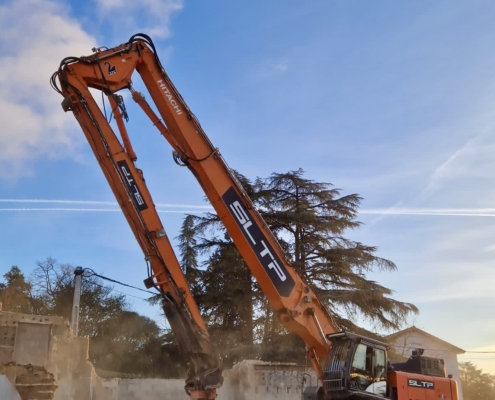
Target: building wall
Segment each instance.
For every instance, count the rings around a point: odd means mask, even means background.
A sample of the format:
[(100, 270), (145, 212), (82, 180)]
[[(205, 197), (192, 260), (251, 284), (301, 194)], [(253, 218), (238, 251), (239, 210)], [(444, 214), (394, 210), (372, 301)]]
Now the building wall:
[(424, 355), (427, 356), (444, 359), (446, 368), (447, 375), (451, 374), (458, 384), (459, 400), (463, 400), (462, 390), (458, 365), (457, 355), (448, 348), (444, 347), (436, 341), (422, 335), (420, 333), (410, 332), (398, 337), (390, 343), (392, 344), (397, 353), (405, 357), (409, 357), (413, 349), (418, 348), (424, 349)]

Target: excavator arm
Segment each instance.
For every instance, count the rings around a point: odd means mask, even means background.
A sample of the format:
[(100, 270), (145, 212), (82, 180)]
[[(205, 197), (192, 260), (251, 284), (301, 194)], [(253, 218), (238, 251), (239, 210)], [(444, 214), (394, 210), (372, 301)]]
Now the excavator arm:
[[(80, 125), (151, 268), (150, 276), (146, 281), (148, 287), (157, 287), (162, 295), (164, 309), (180, 348), (189, 358), (192, 366), (186, 389), (194, 398), (213, 398), (215, 388), (221, 384), (217, 360), (205, 326), (173, 250), (161, 223), (141, 171), (135, 165), (136, 157), (124, 124), (127, 114), (120, 91), (124, 89), (130, 90), (133, 99), (143, 110), (171, 146), (176, 162), (189, 168), (199, 182), (211, 204), (282, 323), (287, 329), (298, 334), (306, 343), (307, 351), (320, 379), (324, 376), (319, 360), (326, 357), (330, 347), (327, 335), (337, 332), (338, 328), (327, 310), (309, 284), (299, 276), (286, 258), (276, 238), (267, 226), (216, 147), (211, 143), (195, 117), (171, 81), (160, 62), (153, 42), (145, 34), (136, 34), (126, 43), (111, 49), (94, 49), (94, 54), (87, 57), (70, 57), (62, 60), (59, 70), (52, 76), (52, 86), (64, 96), (62, 104), (65, 111), (72, 111)], [(90, 88), (102, 91), (108, 98), (120, 135), (119, 139), (90, 92)], [(159, 114), (155, 113), (142, 94), (133, 89), (132, 80), (134, 71), (139, 74)]]
[[(135, 165), (136, 157), (124, 125), (127, 115), (122, 97), (117, 92), (124, 87), (131, 88), (131, 74), (137, 69), (147, 69), (140, 54), (144, 48), (142, 42), (133, 41), (120, 48), (103, 53), (97, 52), (91, 57), (67, 58), (62, 61), (60, 68), (52, 77), (52, 85), (64, 96), (63, 107), (65, 111), (72, 111), (80, 125), (113, 192), (144, 254), (149, 267), (149, 277), (145, 281), (147, 288), (156, 287), (161, 295), (163, 308), (181, 352), (188, 357), (190, 368), (185, 390), (193, 397), (211, 399), (216, 397), (216, 388), (221, 387), (222, 379), (217, 357), (211, 344), (208, 332), (181, 268), (155, 208), (153, 200), (145, 182), (143, 174)], [(112, 129), (107, 119), (89, 91), (90, 88), (101, 90), (108, 98), (112, 112), (121, 135), (120, 140)], [(60, 83), (60, 89), (57, 84), (56, 76)]]

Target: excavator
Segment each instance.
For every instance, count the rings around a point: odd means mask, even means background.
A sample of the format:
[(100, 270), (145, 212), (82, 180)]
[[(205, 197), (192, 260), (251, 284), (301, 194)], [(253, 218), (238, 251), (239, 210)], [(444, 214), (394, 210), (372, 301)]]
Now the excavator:
[[(62, 107), (65, 112), (72, 112), (84, 134), (144, 255), (148, 268), (148, 276), (144, 281), (145, 287), (157, 289), (161, 295), (162, 306), (180, 351), (188, 362), (189, 369), (184, 388), (191, 400), (214, 400), (222, 383), (222, 373), (219, 360), (202, 317), (146, 185), (143, 172), (136, 165), (137, 158), (126, 127), (128, 116), (122, 91), (126, 90), (171, 146), (174, 161), (192, 172), (284, 327), (300, 336), (305, 342), (307, 355), (318, 376), (319, 386), (305, 389), (305, 400), (363, 399), (416, 400), (458, 400), (457, 382), (446, 374), (443, 360), (424, 356), (416, 350), (406, 362), (393, 364), (387, 360), (388, 345), (384, 342), (339, 329), (327, 307), (309, 282), (296, 272), (278, 241), (256, 209), (240, 183), (223, 158), (218, 148), (212, 144), (162, 65), (153, 42), (149, 36), (139, 33), (132, 36), (127, 42), (112, 48), (93, 48), (90, 56), (64, 58), (51, 78), (51, 86), (63, 96)], [(144, 95), (133, 88), (133, 73), (139, 75), (153, 103), (148, 103)], [(111, 108), (110, 116), (99, 106), (89, 89), (99, 91)], [(117, 129), (112, 128), (111, 117)]]

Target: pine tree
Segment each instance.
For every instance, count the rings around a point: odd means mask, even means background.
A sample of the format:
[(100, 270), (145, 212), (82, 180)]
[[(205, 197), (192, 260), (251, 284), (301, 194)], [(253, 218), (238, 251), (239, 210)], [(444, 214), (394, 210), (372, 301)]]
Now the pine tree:
[[(400, 302), (391, 298), (392, 291), (374, 281), (367, 279), (366, 275), (375, 270), (394, 272), (397, 268), (394, 262), (375, 256), (377, 248), (347, 239), (344, 235), (350, 230), (358, 228), (361, 224), (356, 219), (361, 198), (355, 194), (340, 196), (340, 190), (327, 183), (321, 183), (305, 178), (302, 169), (281, 174), (276, 172), (266, 179), (259, 178), (253, 183), (239, 172), (235, 174), (285, 251), (288, 260), (302, 278), (309, 283), (329, 307), (340, 328), (358, 332), (364, 332), (356, 323), (366, 318), (373, 323), (376, 329), (399, 329), (409, 315), (417, 312), (417, 308), (412, 304)], [(302, 361), (296, 354), (304, 354), (302, 341), (281, 326), (230, 238), (216, 215), (211, 213), (203, 217), (195, 216), (190, 218), (195, 226), (190, 228), (197, 238), (196, 250), (206, 257), (201, 274), (201, 293), (197, 296), (197, 300), (210, 325), (211, 330), (216, 333), (216, 342), (224, 347), (247, 346), (248, 339), (259, 344), (259, 357), (282, 361)], [(242, 327), (252, 329), (253, 335), (248, 335)], [(249, 305), (250, 312), (245, 311)]]
[(304, 171), (301, 169), (282, 174), (275, 173), (265, 180), (257, 179), (258, 194), (255, 202), (265, 220), (289, 254), (292, 265), (303, 278), (312, 285), (321, 298), (327, 302), (333, 311), (335, 319), (341, 328), (355, 331), (360, 329), (354, 324), (357, 319), (366, 318), (378, 329), (391, 329), (398, 330), (409, 314), (417, 312), (417, 308), (412, 304), (396, 301), (390, 297), (393, 292), (374, 281), (366, 279), (366, 274), (377, 269), (381, 271), (394, 271), (398, 268), (393, 262), (375, 255), (377, 248), (347, 239), (343, 234), (350, 230), (358, 228), (361, 224), (356, 218), (361, 198), (355, 194), (340, 196), (340, 190), (333, 188), (331, 184), (317, 182), (303, 177)]
[(4, 282), (0, 284), (0, 301), (2, 304), (2, 309), (5, 311), (9, 311), (19, 313), (31, 313), (33, 308), (33, 303), (31, 293), (32, 286), (26, 280), (24, 275), (17, 266), (12, 266), (10, 270), (3, 275)]
[(175, 239), (179, 239), (180, 263), (181, 267), (190, 285), (193, 292), (200, 290), (197, 288), (199, 276), (198, 262), (197, 258), (198, 254), (197, 248), (197, 241), (194, 228), (194, 216), (188, 215), (184, 220), (182, 225), (180, 235)]
[(232, 246), (229, 241), (216, 246), (215, 250), (208, 259), (207, 267), (201, 276), (203, 291), (197, 298), (199, 304), (207, 321), (212, 339), (224, 364), (230, 364), (253, 352), (253, 295), (252, 278), (249, 270), (246, 266), (237, 249)]

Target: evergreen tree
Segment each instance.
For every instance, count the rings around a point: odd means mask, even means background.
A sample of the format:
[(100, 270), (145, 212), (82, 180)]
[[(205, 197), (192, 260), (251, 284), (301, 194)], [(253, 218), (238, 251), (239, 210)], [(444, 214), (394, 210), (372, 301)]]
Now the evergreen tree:
[(333, 188), (331, 184), (317, 182), (303, 177), (304, 171), (300, 169), (283, 174), (275, 173), (265, 180), (257, 179), (258, 194), (255, 200), (262, 215), (289, 255), (291, 263), (301, 277), (311, 284), (318, 294), (331, 308), (337, 322), (341, 328), (355, 331), (359, 329), (354, 322), (360, 318), (366, 318), (378, 328), (398, 330), (409, 314), (417, 312), (417, 308), (412, 304), (400, 302), (391, 298), (392, 291), (371, 280), (366, 279), (366, 274), (377, 269), (383, 271), (394, 271), (398, 268), (393, 262), (375, 255), (377, 248), (350, 240), (342, 235), (350, 230), (358, 228), (361, 224), (356, 219), (361, 198), (355, 194), (340, 197), (340, 190)]
[(207, 322), (209, 331), (216, 348), (225, 365), (230, 365), (244, 356), (253, 352), (253, 291), (251, 275), (239, 253), (228, 241), (217, 246), (215, 250), (208, 259), (208, 266), (202, 275), (202, 292), (197, 298)]
[(24, 275), (17, 266), (12, 266), (10, 270), (3, 275), (4, 282), (0, 284), (0, 301), (2, 304), (3, 311), (9, 311), (19, 313), (31, 313), (33, 309), (33, 303), (31, 293), (31, 285), (26, 280)]
[[(179, 263), (189, 285), (194, 297), (198, 296), (202, 290), (198, 285), (200, 285), (200, 274), (197, 257), (198, 255), (196, 233), (194, 223), (195, 216), (189, 214), (184, 220), (181, 227), (180, 235), (175, 238), (179, 243)], [(148, 302), (153, 305), (161, 304), (162, 297), (160, 293), (149, 297)]]
[(194, 216), (188, 215), (184, 220), (181, 228), (180, 235), (176, 238), (179, 242), (180, 262), (181, 267), (188, 281), (191, 286), (191, 290), (194, 292), (197, 285), (198, 285), (199, 273), (197, 255), (197, 241), (194, 228)]
[(459, 364), (460, 370), (460, 376), (463, 396), (464, 400), (476, 400), (495, 399), (495, 376), (484, 372), (469, 362)]
[[(258, 178), (254, 184), (241, 174), (235, 172), (237, 177), (285, 251), (288, 260), (302, 278), (312, 286), (324, 303), (328, 304), (335, 319), (342, 329), (363, 332), (355, 323), (364, 317), (373, 322), (376, 328), (389, 329), (398, 329), (417, 308), (413, 304), (399, 302), (391, 298), (392, 291), (366, 278), (366, 274), (374, 270), (393, 271), (397, 269), (394, 262), (375, 256), (376, 248), (346, 238), (343, 233), (361, 226), (356, 217), (361, 198), (357, 195), (340, 196), (340, 190), (334, 188), (328, 183), (315, 182), (304, 177), (304, 171), (300, 169), (283, 174), (275, 173), (265, 179)], [(301, 361), (295, 354), (304, 354), (302, 341), (282, 327), (251, 276), (233, 243), (215, 214), (208, 214), (202, 217), (190, 215), (198, 241), (196, 247), (201, 255), (207, 255), (202, 276), (202, 292), (197, 299), (213, 331), (220, 334), (215, 341), (231, 348), (236, 346), (246, 348), (248, 339), (259, 344), (261, 358)], [(251, 328), (254, 334), (248, 335), (241, 327)], [(241, 337), (246, 340), (241, 346)], [(245, 311), (249, 305), (250, 312)]]

